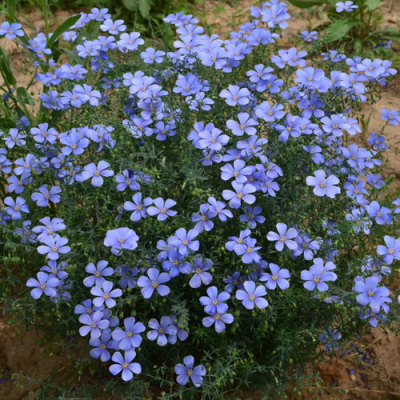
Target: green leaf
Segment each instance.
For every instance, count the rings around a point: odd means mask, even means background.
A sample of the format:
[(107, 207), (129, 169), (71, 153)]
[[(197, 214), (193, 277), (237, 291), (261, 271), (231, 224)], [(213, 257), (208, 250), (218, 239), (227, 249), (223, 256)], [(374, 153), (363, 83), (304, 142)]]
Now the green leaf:
[(124, 0), (122, 1), (124, 5), (128, 10), (132, 11), (136, 11), (138, 8), (138, 0)]
[(5, 82), (9, 85), (14, 85), (16, 84), (16, 80), (12, 72), (9, 62), (8, 58), (0, 48), (0, 71), (2, 75)]
[(34, 100), (24, 87), (20, 87), (18, 88), (17, 89), (17, 94), (16, 96), (18, 101), (24, 104), (27, 104), (31, 106), (34, 106), (35, 104)]
[(400, 39), (400, 31), (393, 30), (387, 29), (389, 30), (379, 30), (375, 32), (378, 36), (384, 38), (384, 39), (395, 40), (399, 41)]
[(148, 17), (151, 7), (151, 0), (139, 0), (139, 10), (141, 14), (144, 18)]
[(1, 118), (0, 121), (0, 130), (7, 130), (15, 127), (15, 124), (13, 120), (8, 118)]
[(56, 29), (51, 37), (47, 43), (47, 48), (51, 48), (51, 47), (55, 41), (60, 35), (66, 31), (78, 21), (81, 16), (80, 13), (79, 15), (73, 16), (69, 18)]
[(14, 0), (8, 0), (7, 3), (8, 13), (9, 11), (10, 16), (14, 19), (16, 15), (16, 1)]
[(376, 9), (380, 7), (381, 5), (381, 0), (366, 0), (365, 5), (369, 8), (367, 9), (371, 10), (371, 11)]
[(325, 38), (327, 43), (330, 43), (343, 39), (352, 28), (360, 22), (356, 20), (347, 19), (345, 20), (338, 20), (332, 23), (327, 29)]
[(288, 0), (291, 4), (297, 7), (302, 8), (309, 8), (315, 6), (320, 6), (325, 4), (329, 4), (329, 1), (327, 0)]

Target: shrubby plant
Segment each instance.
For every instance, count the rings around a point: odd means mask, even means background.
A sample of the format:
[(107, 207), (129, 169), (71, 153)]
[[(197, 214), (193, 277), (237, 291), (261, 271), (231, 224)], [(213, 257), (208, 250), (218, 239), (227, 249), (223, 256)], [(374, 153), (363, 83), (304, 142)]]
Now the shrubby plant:
[(119, 379), (130, 382), (129, 389), (139, 393), (149, 386), (163, 390), (162, 398), (222, 398), (225, 394), (250, 387), (265, 389), (265, 398), (287, 385), (291, 373), (324, 356), (322, 349), (333, 352), (369, 325), (392, 322), (398, 310), (388, 286), (395, 262), (400, 259), (400, 239), (395, 239), (400, 200), (390, 196), (380, 171), (386, 146), (383, 127), (400, 123), (397, 111), (382, 109), (383, 131), (369, 135), (367, 147), (359, 147), (361, 104), (374, 101), (395, 71), (387, 61), (340, 55), (324, 60), (307, 39), (301, 49), (280, 49), (278, 42), (280, 30), (287, 28), (290, 17), (285, 4), (275, 0), (250, 9), (253, 19), (225, 40), (204, 34), (195, 17), (180, 13), (164, 18), (178, 32), (171, 51), (148, 47), (136, 32), (127, 32), (125, 22), (92, 14), (68, 21), (54, 32), (29, 39), (11, 12), (0, 28), (5, 40), (20, 40), (33, 57), (36, 83), (43, 86), (38, 100), (17, 86), (4, 54), (1, 63), (4, 80), (2, 148), (0, 157), (3, 205), (1, 219), (3, 261), (9, 282), (28, 286), (17, 300), (9, 287), (3, 300), (8, 310), (19, 312), (28, 321), (58, 332), (83, 336), (88, 342), (88, 353)]
[(323, 42), (326, 47), (336, 54), (338, 50), (342, 49), (360, 56), (368, 56), (369, 58), (382, 57), (388, 57), (397, 61), (397, 57), (391, 49), (393, 41), (398, 44), (400, 37), (400, 31), (392, 29), (382, 29), (383, 14), (380, 14), (380, 9), (383, 4), (382, 0), (360, 0), (356, 1), (318, 0), (289, 0), (289, 2), (297, 7), (307, 9), (316, 6), (326, 12), (327, 20), (321, 24), (314, 27), (315, 33), (320, 32), (323, 36)]

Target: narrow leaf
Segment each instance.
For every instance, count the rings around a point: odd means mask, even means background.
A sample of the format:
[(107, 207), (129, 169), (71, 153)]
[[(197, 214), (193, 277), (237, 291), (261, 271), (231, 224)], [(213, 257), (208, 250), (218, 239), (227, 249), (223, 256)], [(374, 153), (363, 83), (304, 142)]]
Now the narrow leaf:
[(8, 85), (15, 85), (16, 81), (11, 69), (8, 58), (0, 48), (0, 70), (3, 77), (5, 81)]
[(329, 4), (329, 1), (327, 0), (288, 0), (289, 2), (290, 3), (295, 6), (301, 8), (309, 8), (315, 6), (320, 6), (325, 4)]
[(15, 19), (16, 13), (16, 0), (8, 0), (7, 3), (7, 5), (8, 11), (12, 18)]
[(80, 15), (76, 15), (69, 18), (59, 26), (58, 27), (53, 34), (49, 40), (47, 44), (47, 48), (51, 48), (51, 47), (57, 38), (66, 31), (78, 21), (81, 16)]

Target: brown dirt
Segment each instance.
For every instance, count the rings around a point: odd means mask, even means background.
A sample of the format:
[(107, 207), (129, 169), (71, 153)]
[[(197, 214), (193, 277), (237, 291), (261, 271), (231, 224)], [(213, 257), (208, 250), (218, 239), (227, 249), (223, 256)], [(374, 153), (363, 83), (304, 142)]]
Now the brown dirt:
[[(53, 370), (57, 372), (56, 377), (65, 370), (65, 366), (72, 367), (68, 363), (64, 354), (56, 354), (47, 343), (43, 341), (43, 335), (37, 332), (33, 326), (26, 330), (18, 325), (8, 325), (3, 317), (0, 321), (0, 399), (5, 400), (15, 400), (28, 399), (32, 398), (30, 392), (34, 392), (42, 385), (42, 381), (47, 380), (50, 376)], [(29, 380), (23, 377), (28, 377), (33, 380)]]
[[(344, 354), (338, 354), (331, 359), (319, 365), (319, 371), (324, 383), (322, 387), (312, 387), (291, 398), (310, 400), (318, 399), (347, 400), (393, 400), (400, 399), (400, 338), (393, 333), (377, 328), (365, 335)], [(35, 399), (36, 390), (55, 372), (55, 381), (62, 381), (66, 371), (74, 371), (74, 367), (67, 359), (64, 353), (43, 341), (43, 334), (37, 333), (33, 325), (26, 330), (18, 325), (8, 325), (4, 317), (0, 317), (0, 400), (12, 400)], [(195, 13), (201, 24), (211, 32), (226, 34), (249, 19), (248, 8), (253, 4), (252, 0), (241, 0), (233, 1), (233, 7), (226, 3), (215, 0), (210, 0), (196, 7)], [(382, 99), (373, 105), (364, 106), (363, 111), (366, 117), (371, 116), (367, 132), (379, 132), (382, 126), (382, 122), (379, 117), (381, 108), (400, 109), (400, 82), (398, 78), (394, 84), (383, 90)], [(390, 147), (385, 175), (395, 177), (398, 185), (400, 174), (400, 158), (397, 153), (400, 149), (399, 127), (388, 126), (385, 136)], [(283, 42), (287, 47), (300, 30), (309, 29), (324, 16), (316, 14), (311, 17), (307, 13), (291, 8), (291, 18), (288, 29), (284, 33)], [(13, 66), (18, 72), (18, 86), (22, 86), (29, 81), (25, 72), (28, 68), (24, 59), (19, 58), (17, 50), (11, 41), (5, 41), (6, 46), (5, 50), (13, 55)], [(400, 27), (400, 0), (388, 0), (384, 7), (384, 25), (393, 28)], [(29, 34), (34, 34), (43, 30), (43, 22), (37, 10), (25, 16)], [(54, 22), (63, 20), (72, 14), (66, 11), (55, 13)], [(10, 379), (14, 375), (16, 379)]]

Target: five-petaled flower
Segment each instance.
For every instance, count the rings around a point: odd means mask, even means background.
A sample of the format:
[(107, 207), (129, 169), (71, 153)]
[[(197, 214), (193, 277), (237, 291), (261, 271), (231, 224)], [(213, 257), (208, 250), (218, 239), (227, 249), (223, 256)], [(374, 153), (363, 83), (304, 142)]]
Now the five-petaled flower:
[(200, 387), (203, 382), (203, 378), (206, 374), (206, 369), (204, 365), (199, 365), (194, 368), (194, 356), (186, 356), (183, 361), (184, 364), (177, 364), (175, 367), (175, 372), (178, 376), (177, 375), (177, 380), (178, 384), (182, 386), (186, 385), (189, 379), (191, 379), (195, 387)]
[(283, 223), (279, 223), (276, 225), (278, 233), (272, 231), (268, 232), (267, 239), (270, 241), (276, 241), (275, 245), (276, 251), (282, 251), (285, 245), (292, 250), (297, 249), (297, 243), (293, 239), (298, 236), (298, 232), (293, 228), (287, 229), (287, 225)]
[(85, 166), (84, 169), (80, 175), (80, 180), (85, 181), (91, 178), (91, 184), (96, 187), (102, 186), (104, 182), (103, 177), (109, 177), (114, 175), (113, 171), (109, 169), (110, 165), (107, 161), (99, 161), (96, 167), (95, 163), (91, 163)]
[(137, 282), (138, 286), (142, 288), (141, 292), (144, 298), (146, 299), (150, 298), (155, 290), (159, 293), (160, 296), (167, 296), (170, 292), (170, 288), (162, 283), (170, 282), (170, 275), (167, 273), (162, 273), (156, 268), (151, 268), (147, 271), (148, 277), (144, 276), (144, 275), (139, 278)]
[(314, 194), (321, 197), (326, 195), (331, 198), (333, 198), (341, 192), (340, 187), (333, 186), (340, 182), (336, 176), (332, 175), (326, 177), (326, 172), (322, 170), (318, 170), (314, 172), (315, 177), (309, 176), (307, 177), (306, 182), (308, 186), (315, 186), (313, 190)]
[(268, 305), (268, 301), (263, 297), (267, 295), (266, 288), (262, 285), (256, 287), (256, 283), (253, 281), (245, 281), (243, 284), (244, 290), (240, 289), (236, 291), (236, 298), (242, 301), (243, 306), (248, 309), (253, 309), (255, 305), (260, 309), (265, 309)]
[(153, 216), (157, 215), (157, 219), (161, 221), (165, 221), (168, 217), (169, 216), (175, 216), (177, 213), (177, 211), (169, 209), (176, 205), (175, 201), (171, 199), (164, 200), (160, 197), (155, 199), (154, 198), (153, 202), (155, 206), (148, 207), (147, 212), (148, 215)]

